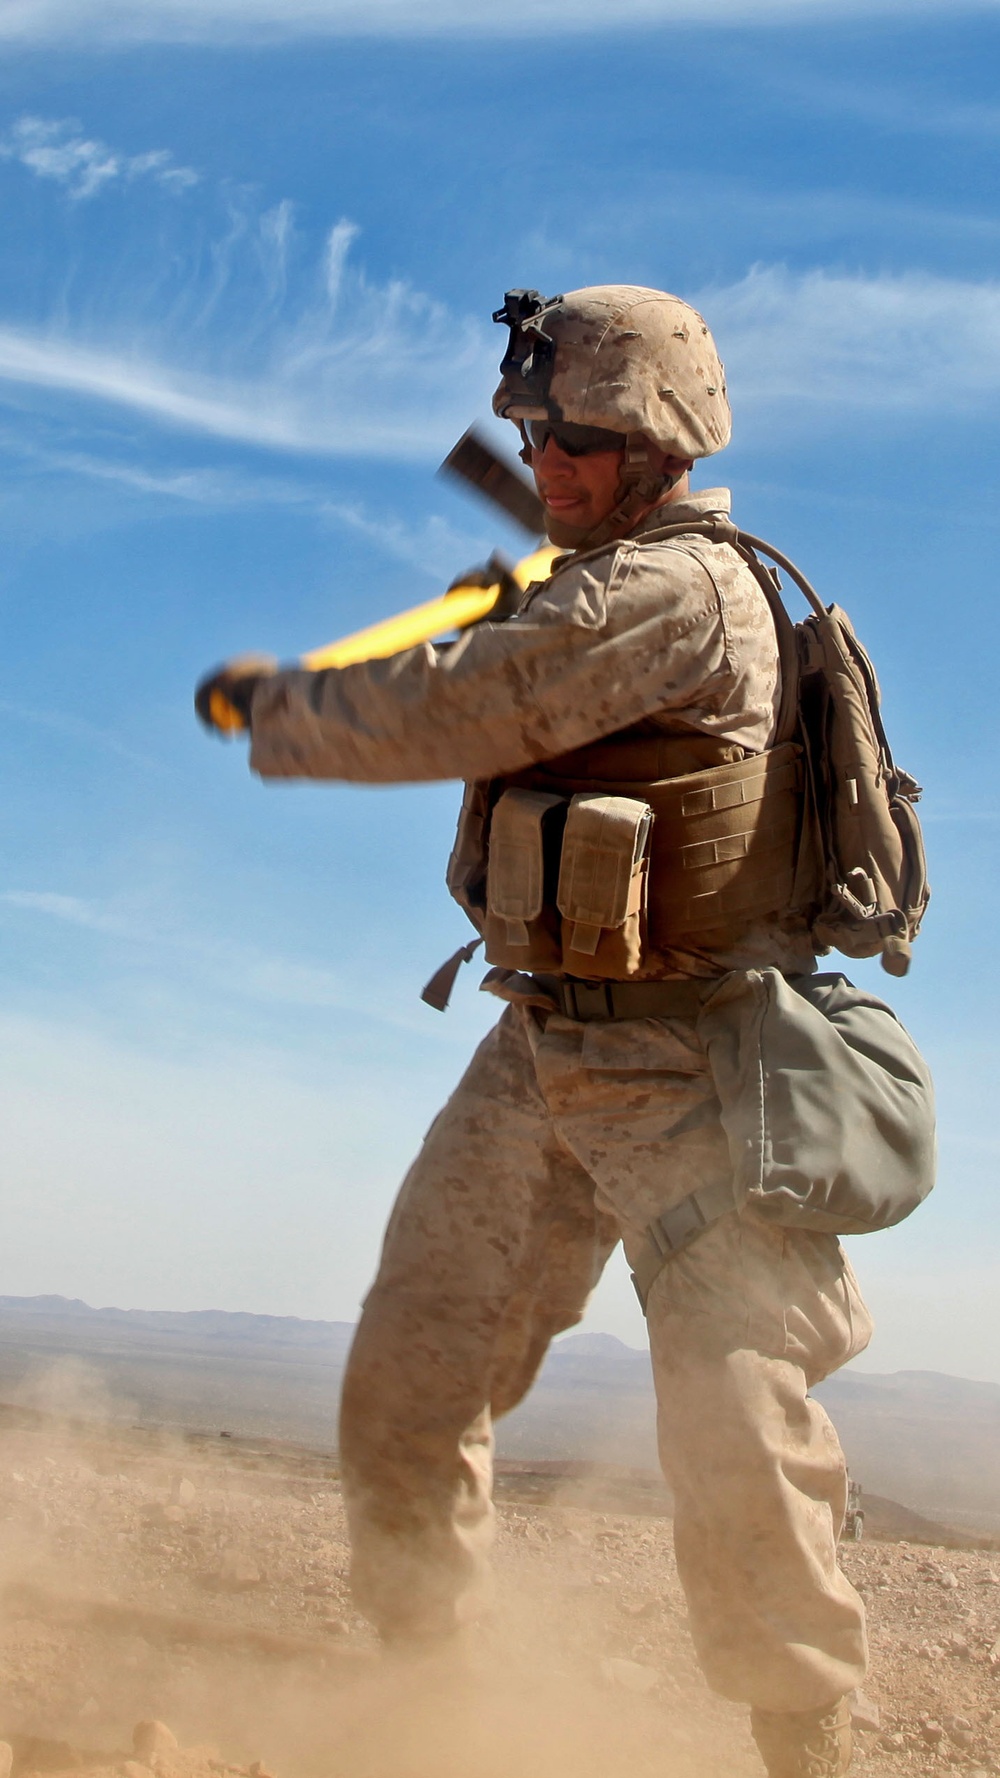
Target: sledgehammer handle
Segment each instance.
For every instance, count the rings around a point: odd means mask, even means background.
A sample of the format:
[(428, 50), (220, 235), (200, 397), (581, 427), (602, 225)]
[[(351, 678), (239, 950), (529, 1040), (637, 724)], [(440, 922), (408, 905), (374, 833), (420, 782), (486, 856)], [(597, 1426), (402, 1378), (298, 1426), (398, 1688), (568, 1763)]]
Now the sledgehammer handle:
[(300, 659), (300, 666), (309, 670), (340, 667), (371, 659), (387, 657), (454, 628), (460, 629), (487, 616), (499, 597), (500, 584), (487, 587), (457, 586), (442, 596), (305, 654)]
[[(320, 670), (388, 656), (455, 629), (463, 629), (486, 618), (496, 604), (502, 589), (499, 583), (487, 587), (468, 585), (455, 586), (442, 596), (302, 656), (299, 665), (308, 670)], [(516, 564), (510, 572), (523, 592), (534, 581), (547, 579), (558, 551), (552, 546), (544, 545)]]

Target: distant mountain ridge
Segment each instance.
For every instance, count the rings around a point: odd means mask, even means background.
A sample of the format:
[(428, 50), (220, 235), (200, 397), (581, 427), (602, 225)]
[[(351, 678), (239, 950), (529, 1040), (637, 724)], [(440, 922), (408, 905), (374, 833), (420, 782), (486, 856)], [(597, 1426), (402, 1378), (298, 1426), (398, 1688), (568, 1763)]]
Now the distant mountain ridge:
[(347, 1345), (353, 1332), (353, 1324), (221, 1310), (169, 1311), (94, 1307), (79, 1299), (69, 1299), (56, 1295), (26, 1297), (0, 1296), (0, 1317), (7, 1311), (20, 1315), (67, 1319), (76, 1318), (93, 1324), (100, 1320), (126, 1324), (137, 1329), (168, 1333), (213, 1333), (226, 1338), (270, 1338), (284, 1342), (308, 1344), (316, 1341)]
[[(337, 1399), (353, 1324), (215, 1310), (183, 1311), (93, 1308), (76, 1298), (0, 1296), (0, 1399), (70, 1411), (78, 1399), (82, 1410), (152, 1424), (284, 1438), (328, 1448), (334, 1446)], [(921, 1370), (882, 1375), (847, 1369), (814, 1391), (835, 1420), (853, 1472), (868, 1491), (904, 1503), (913, 1511), (971, 1531), (1000, 1534), (1000, 1386)], [(565, 1336), (552, 1347), (534, 1389), (519, 1409), (498, 1424), (498, 1449), (505, 1458), (613, 1463), (637, 1469), (656, 1470), (655, 1411), (648, 1351), (631, 1348), (610, 1334), (588, 1333)]]

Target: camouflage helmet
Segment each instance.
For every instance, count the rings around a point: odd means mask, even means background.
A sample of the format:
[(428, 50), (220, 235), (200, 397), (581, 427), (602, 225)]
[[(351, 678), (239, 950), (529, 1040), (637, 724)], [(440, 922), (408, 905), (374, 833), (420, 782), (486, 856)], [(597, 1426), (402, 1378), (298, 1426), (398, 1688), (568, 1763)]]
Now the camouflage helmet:
[(672, 457), (698, 460), (723, 448), (730, 438), (731, 422), (723, 367), (705, 321), (690, 305), (669, 294), (642, 286), (594, 286), (546, 300), (533, 291), (512, 291), (494, 318), (510, 326), (510, 346), (501, 366), (501, 381), (493, 400), (494, 412), (513, 421), (548, 418), (625, 433), (640, 433)]
[(689, 304), (665, 292), (638, 286), (592, 286), (545, 300), (534, 290), (510, 290), (493, 319), (509, 326), (509, 342), (493, 403), (494, 413), (517, 424), (544, 419), (621, 433), (625, 444), (618, 504), (602, 525), (588, 534), (554, 536), (555, 541), (591, 547), (623, 531), (643, 510), (656, 502), (677, 478), (650, 461), (649, 445), (680, 461), (700, 459), (720, 450), (730, 441), (731, 421), (723, 367), (705, 321)]

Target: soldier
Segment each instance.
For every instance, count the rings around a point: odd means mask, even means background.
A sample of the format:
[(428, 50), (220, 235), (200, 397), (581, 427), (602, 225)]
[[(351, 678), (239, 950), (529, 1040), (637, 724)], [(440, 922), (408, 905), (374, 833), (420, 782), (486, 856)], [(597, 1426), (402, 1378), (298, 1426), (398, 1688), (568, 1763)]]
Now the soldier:
[[(513, 291), (498, 316), (511, 330), (493, 408), (518, 428), (555, 543), (567, 551), (506, 622), (482, 622), (445, 646), (420, 645), (392, 658), (313, 673), (238, 662), (201, 685), (199, 709), (221, 688), (251, 727), (251, 767), (263, 776), (375, 781), (468, 780), (448, 884), (487, 941), (488, 989), (507, 1006), (432, 1128), (401, 1190), (353, 1347), (342, 1398), (341, 1449), (357, 1602), (388, 1643), (433, 1646), (458, 1637), (486, 1596), (493, 1421), (526, 1395), (553, 1336), (577, 1323), (610, 1252), (622, 1240), (648, 1320), (663, 1467), (675, 1497), (675, 1546), (697, 1652), (711, 1687), (750, 1706), (752, 1730), (770, 1778), (831, 1778), (850, 1767), (849, 1694), (867, 1667), (863, 1605), (835, 1560), (848, 1484), (834, 1429), (808, 1389), (865, 1347), (872, 1327), (837, 1237), (778, 1225), (734, 1197), (731, 1157), (705, 1047), (705, 1020), (751, 969), (802, 977), (816, 967), (808, 922), (792, 901), (794, 811), (788, 775), (760, 776), (780, 737), (781, 674), (774, 622), (760, 583), (733, 545), (726, 490), (691, 491), (690, 468), (728, 443), (731, 423), (722, 367), (704, 320), (684, 302), (656, 290), (610, 285), (551, 299)], [(697, 797), (680, 800), (669, 782), (727, 784), (771, 826), (763, 863), (730, 865), (722, 890), (702, 856)], [(716, 538), (683, 527), (716, 518)]]

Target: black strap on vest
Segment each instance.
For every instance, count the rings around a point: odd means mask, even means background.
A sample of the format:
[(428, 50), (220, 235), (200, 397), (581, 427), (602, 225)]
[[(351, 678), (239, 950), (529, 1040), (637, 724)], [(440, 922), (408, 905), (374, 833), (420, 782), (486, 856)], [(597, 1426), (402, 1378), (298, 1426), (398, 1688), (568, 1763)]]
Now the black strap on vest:
[(609, 980), (587, 981), (571, 977), (560, 977), (534, 972), (532, 978), (545, 995), (551, 998), (562, 1016), (578, 1022), (629, 1020), (648, 1018), (696, 1018), (708, 993), (718, 985), (718, 978), (683, 978), (659, 981), (625, 981)]

